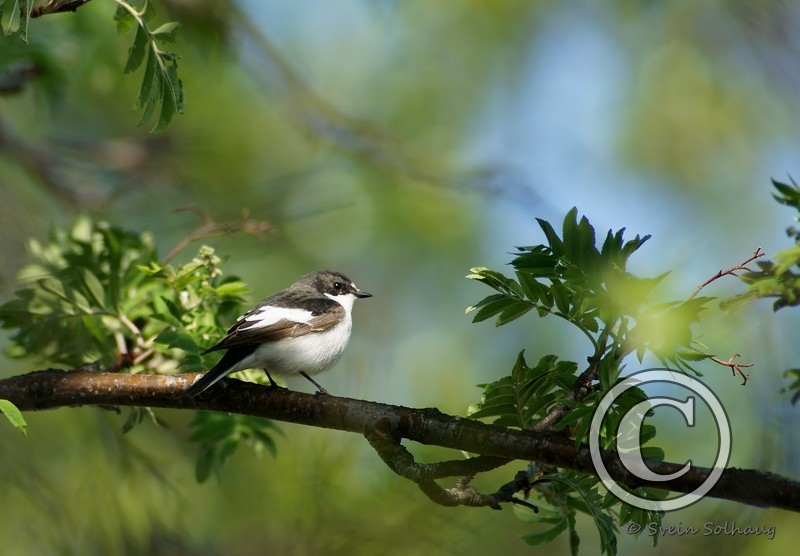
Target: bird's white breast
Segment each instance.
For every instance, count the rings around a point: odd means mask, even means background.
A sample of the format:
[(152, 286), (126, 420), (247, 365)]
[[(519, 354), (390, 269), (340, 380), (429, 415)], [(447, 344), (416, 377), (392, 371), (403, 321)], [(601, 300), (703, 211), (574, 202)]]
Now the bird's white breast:
[(338, 361), (347, 345), (351, 334), (352, 324), (351, 314), (349, 310), (342, 321), (324, 332), (314, 332), (304, 335), (261, 344), (254, 353), (240, 361), (230, 372), (234, 372), (247, 369), (266, 369), (270, 374), (281, 375), (293, 375), (302, 372), (309, 374), (316, 374), (327, 370)]

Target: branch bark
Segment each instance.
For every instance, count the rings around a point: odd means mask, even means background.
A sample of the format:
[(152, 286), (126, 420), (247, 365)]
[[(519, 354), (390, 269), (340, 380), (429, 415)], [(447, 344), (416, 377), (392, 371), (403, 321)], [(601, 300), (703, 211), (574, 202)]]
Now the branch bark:
[[(514, 460), (531, 461), (596, 475), (587, 446), (576, 447), (571, 439), (537, 431), (508, 429), (445, 414), (434, 408), (417, 409), (326, 395), (315, 395), (268, 387), (226, 378), (207, 394), (196, 398), (181, 396), (198, 375), (188, 374), (164, 376), (118, 374), (80, 370), (70, 371), (50, 369), (0, 380), (0, 399), (8, 399), (22, 411), (46, 410), (67, 406), (138, 406), (232, 412), (311, 426), (351, 432), (365, 436), (394, 471), (415, 481), (428, 496), (440, 503), (497, 506), (501, 502), (509, 502), (508, 487), (492, 495), (480, 495), (465, 488), (443, 489), (432, 480), (447, 475), (470, 475)], [(708, 496), (756, 506), (780, 508), (800, 513), (800, 483), (765, 471), (727, 468)], [(702, 484), (711, 470), (695, 466), (676, 480), (665, 482), (645, 482), (628, 471), (615, 453), (608, 452), (603, 459), (613, 480), (630, 487), (651, 487), (682, 493), (692, 492)], [(454, 461), (422, 465), (414, 463), (410, 455), (389, 445), (399, 446), (401, 439), (460, 450), (484, 456), (475, 460)], [(663, 475), (679, 471), (684, 464), (649, 460), (648, 465), (653, 472)]]

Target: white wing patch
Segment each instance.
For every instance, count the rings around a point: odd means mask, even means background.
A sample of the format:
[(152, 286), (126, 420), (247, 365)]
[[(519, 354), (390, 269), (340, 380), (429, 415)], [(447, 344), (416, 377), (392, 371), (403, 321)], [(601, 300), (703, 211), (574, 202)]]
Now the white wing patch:
[(250, 330), (267, 327), (272, 325), (281, 320), (286, 320), (301, 323), (308, 323), (313, 317), (312, 312), (302, 309), (265, 306), (256, 311), (251, 314), (242, 317), (247, 324), (241, 328)]

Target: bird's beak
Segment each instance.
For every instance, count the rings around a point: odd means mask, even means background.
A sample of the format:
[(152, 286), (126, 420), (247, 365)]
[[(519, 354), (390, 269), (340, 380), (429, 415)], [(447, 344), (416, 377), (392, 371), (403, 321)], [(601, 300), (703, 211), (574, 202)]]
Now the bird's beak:
[(366, 298), (374, 296), (370, 293), (363, 291), (359, 290), (355, 292), (355, 296), (358, 298)]

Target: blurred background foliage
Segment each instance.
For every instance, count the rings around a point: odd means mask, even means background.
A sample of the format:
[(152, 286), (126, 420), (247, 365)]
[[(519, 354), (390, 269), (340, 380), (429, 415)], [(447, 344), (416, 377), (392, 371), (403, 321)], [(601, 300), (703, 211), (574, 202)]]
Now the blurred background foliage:
[[(487, 293), (463, 278), (471, 266), (506, 264), (512, 246), (539, 243), (535, 215), (556, 222), (574, 204), (601, 231), (612, 227), (655, 236), (631, 262), (644, 277), (673, 270), (663, 287), (673, 296), (686, 296), (707, 277), (748, 257), (760, 244), (769, 255), (785, 247), (789, 213), (771, 201), (769, 178), (799, 174), (800, 6), (787, 0), (752, 3), (618, 0), (608, 3), (468, 0), (459, 2), (390, 1), (156, 1), (157, 20), (182, 23), (172, 50), (177, 53), (188, 106), (165, 133), (150, 135), (133, 109), (142, 75), (122, 75), (133, 33), (118, 37), (113, 20), (114, 2), (95, 0), (75, 12), (31, 20), (28, 46), (13, 36), (0, 40), (0, 231), (3, 237), (0, 297), (10, 299), (29, 236), (42, 238), (52, 224), (69, 226), (81, 210), (134, 230), (151, 230), (161, 255), (204, 224), (195, 212), (173, 210), (194, 205), (220, 222), (238, 222), (243, 211), (270, 226), (256, 237), (237, 233), (208, 240), (228, 259), (226, 270), (249, 282), (253, 303), (311, 269), (333, 267), (376, 296), (356, 309), (354, 338), (344, 360), (323, 381), (331, 393), (463, 414), (480, 392), (474, 385), (507, 375), (521, 347), (533, 358), (550, 352), (581, 362), (588, 347), (556, 323), (527, 318), (499, 330), (471, 324), (462, 310)], [(125, 436), (120, 432), (126, 414), (89, 407), (28, 415), (28, 439), (0, 422), (0, 545), (6, 554), (477, 554), (527, 551), (517, 537), (529, 529), (511, 513), (434, 507), (413, 485), (392, 475), (359, 437), (286, 425), (276, 458), (239, 451), (219, 483), (194, 484), (194, 448), (187, 442), (190, 415), (160, 411), (165, 428), (146, 423)], [(735, 447), (731, 464), (798, 476), (800, 455), (792, 433), (796, 412), (779, 393), (782, 370), (798, 364), (797, 316), (771, 313), (766, 301), (731, 314), (708, 314), (702, 340), (719, 356), (737, 353), (757, 363), (746, 389), (723, 368), (707, 367), (705, 380), (729, 408)], [(784, 554), (800, 540), (790, 514), (706, 500), (663, 521), (702, 528), (704, 523), (777, 526), (776, 537), (667, 535), (654, 550), (648, 539), (621, 538), (620, 554)], [(658, 424), (668, 459), (684, 462), (707, 443), (707, 435), (666, 416)], [(480, 479), (486, 491), (508, 480), (516, 465)], [(708, 295), (735, 294), (743, 286), (732, 280), (715, 283)], [(9, 377), (38, 367), (5, 360), (0, 373)], [(591, 554), (596, 532), (583, 523), (583, 549)], [(561, 555), (568, 547), (564, 538), (536, 551)], [(419, 461), (452, 454), (414, 446)]]

